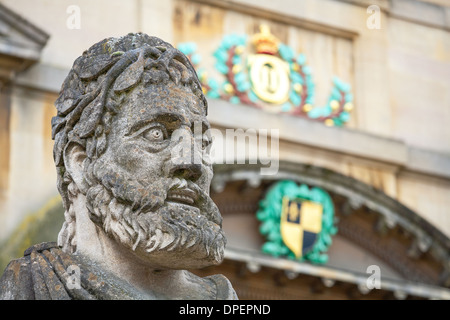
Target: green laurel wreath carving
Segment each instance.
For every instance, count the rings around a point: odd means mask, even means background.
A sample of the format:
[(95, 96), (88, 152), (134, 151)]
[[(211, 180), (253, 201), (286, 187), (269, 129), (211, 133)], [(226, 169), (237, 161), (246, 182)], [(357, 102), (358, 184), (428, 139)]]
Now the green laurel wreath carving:
[[(278, 48), (278, 53), (281, 59), (288, 63), (290, 71), (289, 75), (291, 82), (288, 101), (281, 106), (281, 113), (286, 113), (295, 116), (302, 117), (321, 122), (327, 125), (342, 126), (350, 120), (353, 98), (350, 85), (344, 82), (337, 77), (333, 77), (333, 88), (325, 106), (315, 106), (315, 85), (313, 81), (312, 68), (306, 64), (306, 56), (301, 53), (296, 55), (293, 49), (285, 44), (281, 43)], [(224, 36), (218, 48), (214, 51), (213, 56), (217, 59), (214, 68), (224, 76), (223, 82), (208, 77), (204, 68), (198, 68), (202, 57), (196, 53), (197, 48), (195, 43), (180, 43), (177, 48), (188, 56), (196, 70), (204, 91), (208, 97), (226, 100), (234, 104), (242, 103), (257, 108), (262, 108), (261, 101), (251, 89), (251, 83), (246, 73), (247, 69), (245, 60), (243, 56), (247, 44), (247, 35), (230, 34)], [(296, 90), (299, 86), (302, 90)]]
[(278, 182), (271, 187), (267, 193), (265, 198), (260, 201), (257, 213), (257, 219), (262, 222), (260, 226), (260, 233), (265, 236), (267, 241), (262, 245), (262, 251), (276, 257), (285, 256), (291, 259), (296, 259), (294, 254), (283, 242), (280, 231), (280, 222), (283, 196), (287, 196), (292, 199), (298, 198), (319, 203), (323, 206), (322, 229), (311, 251), (310, 251), (298, 259), (300, 261), (307, 260), (313, 263), (320, 264), (325, 264), (328, 260), (328, 256), (326, 252), (332, 243), (332, 235), (336, 234), (337, 228), (334, 223), (334, 206), (330, 195), (323, 189), (317, 187), (309, 188), (306, 184), (298, 185), (294, 181), (284, 180)]

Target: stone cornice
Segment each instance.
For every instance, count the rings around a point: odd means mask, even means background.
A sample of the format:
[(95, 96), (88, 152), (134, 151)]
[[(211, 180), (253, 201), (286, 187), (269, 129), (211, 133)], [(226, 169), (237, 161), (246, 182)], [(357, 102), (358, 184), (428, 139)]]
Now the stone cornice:
[(0, 4), (0, 19), (7, 24), (19, 31), (31, 40), (42, 47), (44, 46), (48, 40), (49, 36), (46, 32), (42, 30), (11, 10), (5, 7), (4, 5)]
[(444, 154), (407, 145), (406, 142), (346, 128), (328, 127), (322, 124), (304, 119), (287, 115), (266, 113), (254, 108), (241, 105), (235, 105), (222, 100), (210, 100), (208, 117), (211, 124), (221, 127), (249, 129), (250, 128), (279, 129), (279, 139), (339, 153), (347, 154), (364, 159), (376, 161), (396, 166), (401, 170), (406, 170), (450, 179), (450, 155)]
[(25, 19), (1, 4), (0, 5), (0, 81), (4, 84), (11, 81), (19, 73), (38, 61), (40, 57), (41, 51), (47, 42), (49, 35)]

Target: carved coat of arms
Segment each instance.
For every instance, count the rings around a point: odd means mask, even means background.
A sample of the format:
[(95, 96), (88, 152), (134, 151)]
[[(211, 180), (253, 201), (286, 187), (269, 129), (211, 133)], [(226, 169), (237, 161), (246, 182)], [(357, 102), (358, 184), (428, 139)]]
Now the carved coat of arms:
[(332, 235), (336, 234), (337, 230), (334, 219), (334, 206), (330, 195), (323, 189), (316, 187), (311, 188), (305, 184), (299, 185), (295, 181), (283, 180), (272, 185), (259, 205), (257, 217), (261, 222), (260, 233), (265, 237), (266, 241), (262, 247), (262, 251), (277, 257), (284, 256), (301, 261), (305, 260), (320, 264), (328, 261), (327, 251), (332, 243)]
[(268, 26), (262, 25), (259, 32), (252, 36), (232, 34), (224, 36), (219, 46), (213, 53), (216, 60), (214, 67), (223, 76), (222, 80), (215, 77), (209, 77), (205, 68), (200, 66), (201, 57), (196, 51), (196, 45), (192, 43), (181, 43), (177, 47), (189, 57), (197, 72), (205, 94), (209, 97), (227, 100), (234, 104), (244, 104), (270, 112), (288, 114), (322, 122), (329, 126), (342, 126), (349, 121), (353, 107), (353, 97), (349, 83), (344, 82), (337, 77), (332, 78), (334, 86), (326, 104), (322, 106), (315, 106), (315, 85), (313, 81), (312, 70), (306, 63), (306, 58), (303, 53), (297, 54), (292, 48), (278, 40), (271, 32)]

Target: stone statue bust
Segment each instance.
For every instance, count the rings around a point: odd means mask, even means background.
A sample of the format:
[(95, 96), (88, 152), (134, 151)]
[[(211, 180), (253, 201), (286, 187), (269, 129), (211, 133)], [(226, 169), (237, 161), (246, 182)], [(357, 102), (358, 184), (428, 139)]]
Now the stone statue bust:
[(108, 38), (94, 45), (75, 61), (56, 101), (57, 114), (52, 120), (52, 136), (55, 141), (54, 156), (58, 177), (57, 185), (65, 207), (65, 220), (56, 243), (42, 243), (25, 250), (24, 257), (10, 262), (0, 282), (0, 299), (237, 299), (235, 292), (227, 279), (222, 274), (201, 278), (185, 270), (219, 264), (223, 258), (226, 240), (221, 227), (221, 214), (209, 195), (209, 188), (213, 173), (209, 153), (211, 139), (208, 134), (207, 103), (194, 70), (186, 56), (169, 44), (158, 38), (137, 32), (118, 38)]

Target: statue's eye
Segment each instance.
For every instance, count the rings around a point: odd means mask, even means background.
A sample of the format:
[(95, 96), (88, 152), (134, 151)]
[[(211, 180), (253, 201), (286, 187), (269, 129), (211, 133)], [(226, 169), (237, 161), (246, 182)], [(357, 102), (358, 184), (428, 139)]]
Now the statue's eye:
[(165, 138), (165, 133), (162, 127), (154, 127), (149, 129), (143, 133), (144, 138), (145, 138), (150, 141), (155, 142), (159, 142), (164, 140)]
[(201, 148), (202, 150), (203, 151), (207, 150), (210, 145), (211, 145), (212, 141), (211, 137), (206, 135), (207, 134), (203, 135), (202, 140)]
[(206, 150), (211, 143), (211, 141), (209, 140), (204, 139), (202, 140), (202, 144), (201, 148), (202, 150)]

